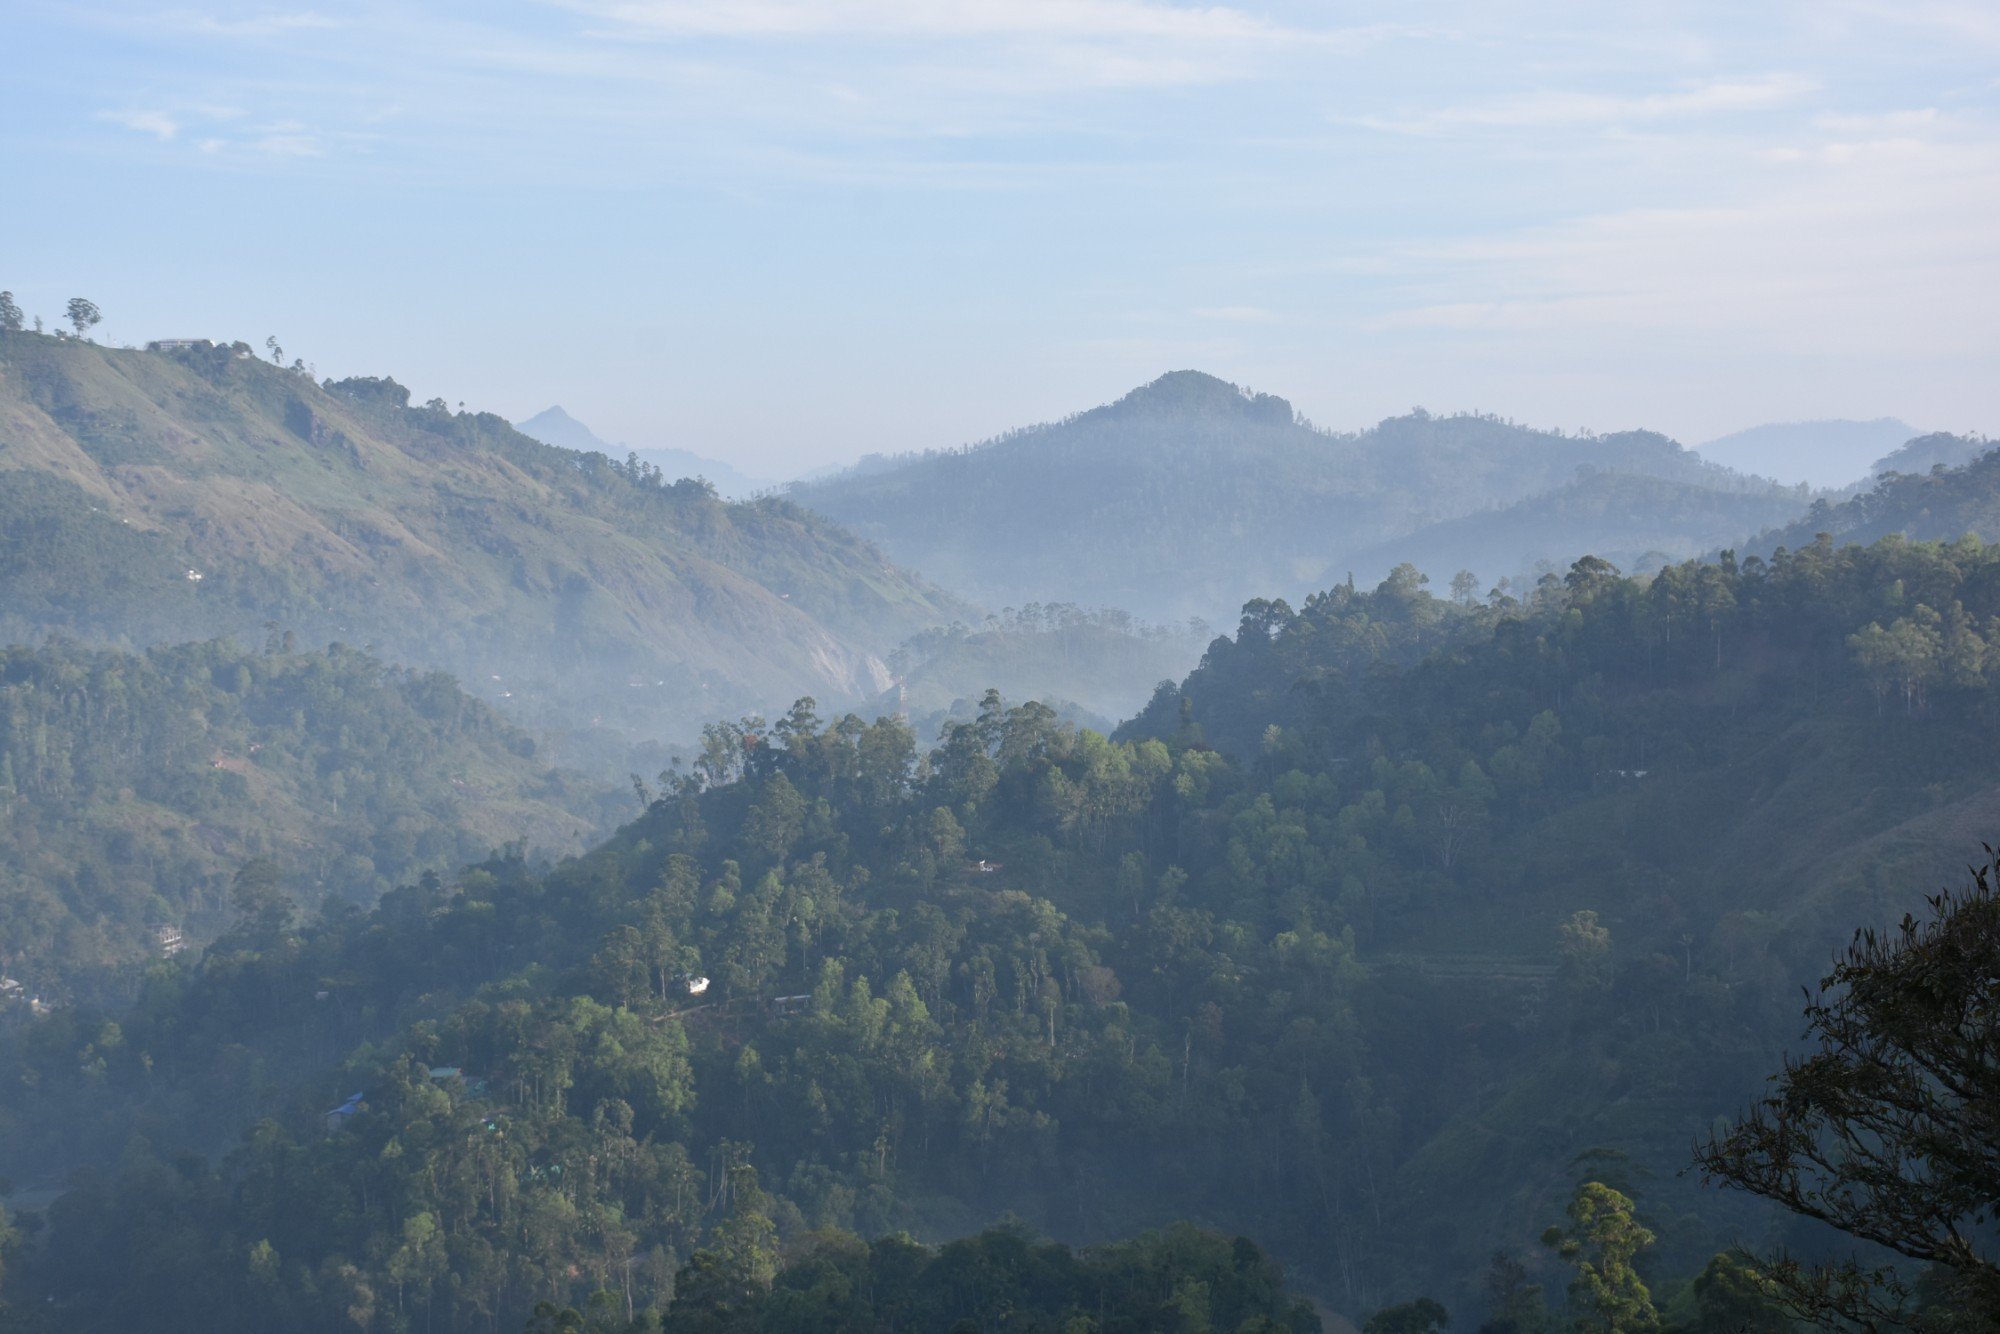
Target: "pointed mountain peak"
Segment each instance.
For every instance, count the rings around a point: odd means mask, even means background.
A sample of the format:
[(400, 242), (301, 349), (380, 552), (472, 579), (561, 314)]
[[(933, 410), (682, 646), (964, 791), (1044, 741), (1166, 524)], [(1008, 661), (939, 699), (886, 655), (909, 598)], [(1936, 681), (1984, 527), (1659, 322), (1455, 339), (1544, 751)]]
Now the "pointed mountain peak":
[(1289, 426), (1296, 418), (1289, 401), (1273, 395), (1256, 393), (1199, 370), (1179, 370), (1166, 373), (1147, 385), (1136, 388), (1105, 410), (1123, 416), (1189, 416), (1228, 418)]
[(515, 424), (517, 430), (544, 443), (585, 452), (600, 452), (616, 456), (620, 448), (596, 435), (590, 428), (570, 415), (561, 406), (556, 405)]

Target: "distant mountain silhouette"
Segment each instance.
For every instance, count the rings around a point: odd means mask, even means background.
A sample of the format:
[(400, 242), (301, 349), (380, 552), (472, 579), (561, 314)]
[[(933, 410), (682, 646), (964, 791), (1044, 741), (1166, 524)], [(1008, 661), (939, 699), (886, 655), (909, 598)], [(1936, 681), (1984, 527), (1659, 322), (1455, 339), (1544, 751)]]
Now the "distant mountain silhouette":
[(1867, 480), (1876, 461), (1920, 433), (1902, 420), (1886, 417), (1870, 421), (1829, 420), (1759, 425), (1715, 439), (1695, 447), (1702, 457), (1740, 471), (1789, 483), (1805, 482), (1817, 488), (1842, 488)]
[(621, 462), (635, 452), (641, 460), (659, 468), (665, 480), (700, 477), (708, 480), (725, 499), (745, 499), (772, 486), (768, 480), (749, 477), (726, 462), (677, 448), (631, 448), (604, 440), (558, 404), (514, 425), (516, 430), (545, 443), (583, 452), (598, 452)]
[[(1535, 430), (1488, 416), (1434, 417), (1420, 409), (1352, 436), (1317, 431), (1281, 397), (1247, 391), (1200, 371), (1168, 373), (1111, 404), (964, 449), (865, 460), (843, 474), (788, 489), (802, 503), (854, 526), (899, 560), (992, 606), (1054, 601), (1121, 607), (1156, 621), (1198, 616), (1227, 624), (1248, 597), (1303, 595), (1349, 569), (1370, 585), (1392, 565), (1384, 546), (1439, 524), (1568, 487), (1583, 469), (1676, 482), (1687, 488), (1767, 500), (1754, 521), (1773, 522), (1804, 505), (1790, 490), (1712, 465), (1663, 436), (1642, 430), (1589, 438)], [(1527, 525), (1494, 535), (1487, 578), (1524, 569), (1545, 548), (1583, 555), (1589, 539)], [(1712, 514), (1682, 532), (1637, 489), (1629, 489), (1633, 511), (1594, 509), (1586, 530), (1593, 535), (1628, 521), (1689, 552), (1703, 548)], [(1434, 566), (1429, 554), (1403, 544), (1396, 557)]]

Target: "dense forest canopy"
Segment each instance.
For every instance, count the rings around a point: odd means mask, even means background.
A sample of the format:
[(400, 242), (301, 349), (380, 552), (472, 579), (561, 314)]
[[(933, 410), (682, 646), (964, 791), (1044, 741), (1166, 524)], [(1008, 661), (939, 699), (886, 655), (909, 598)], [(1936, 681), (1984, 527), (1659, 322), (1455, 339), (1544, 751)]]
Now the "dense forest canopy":
[(1690, 1139), (1751, 1098), (1796, 1032), (1796, 989), (1854, 921), (1893, 921), (2000, 816), (2000, 761), (1982, 741), (2000, 709), (2000, 550), (1893, 540), (1672, 567), (1645, 581), (1587, 559), (1517, 602), (1439, 600), (1409, 572), (1366, 594), (1341, 586), (1295, 610), (1265, 601), (1114, 741), (993, 695), (925, 755), (900, 719), (821, 718), (808, 700), (780, 719), (713, 726), (691, 773), (672, 775), (643, 817), (590, 854), (544, 871), (508, 855), (297, 926), (250, 902), (207, 954), (155, 964), (134, 1007), (17, 1018), (0, 1092), (0, 1169), (23, 1181), (80, 1168), (13, 1260), (8, 1290), (72, 1328), (497, 1328), (568, 1307), (639, 1316), (679, 1282), (767, 1322), (866, 1273), (857, 1236), (970, 1234), (1004, 1210), (1071, 1242), (1127, 1237), (1178, 1219), (1260, 1240), (1296, 1286), (1351, 1316), (1527, 1318), (1568, 1286), (1576, 1316), (1613, 1301), (1720, 1331), (1741, 1276), (1713, 1257), (1735, 1237), (1821, 1249), (1826, 1239), (1680, 1176)]
[(104, 1002), (127, 993), (142, 968), (164, 952), (197, 951), (233, 922), (235, 882), (246, 863), (262, 863), (276, 891), (308, 914), (332, 903), (370, 908), (379, 894), (426, 871), (447, 873), (520, 841), (544, 856), (578, 852), (631, 811), (630, 794), (548, 767), (532, 740), (444, 675), (393, 669), (349, 647), (300, 654), (275, 633), (260, 653), (219, 641), (130, 653), (60, 643), (0, 650), (0, 972), (46, 1003)]

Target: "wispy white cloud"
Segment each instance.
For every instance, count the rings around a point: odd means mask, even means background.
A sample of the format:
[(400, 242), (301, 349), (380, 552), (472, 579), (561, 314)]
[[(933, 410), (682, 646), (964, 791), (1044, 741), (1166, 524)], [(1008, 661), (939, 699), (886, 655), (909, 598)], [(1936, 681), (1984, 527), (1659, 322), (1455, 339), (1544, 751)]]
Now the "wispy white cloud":
[(226, 17), (204, 12), (180, 9), (163, 12), (151, 20), (163, 26), (200, 34), (237, 39), (254, 39), (280, 37), (303, 31), (329, 30), (343, 26), (341, 21), (314, 11), (269, 12), (238, 17)]
[(1405, 259), (1430, 293), (1383, 318), (1383, 327), (1513, 336), (1605, 337), (1702, 336), (1713, 350), (1748, 355), (1878, 355), (1889, 361), (1925, 356), (1958, 357), (1995, 352), (1986, 295), (2000, 288), (2000, 257), (1985, 221), (2000, 209), (2000, 143), (1879, 139), (1832, 145), (1842, 151), (1811, 154), (1733, 204), (1622, 210), (1496, 237), (1406, 249)]
[(912, 37), (977, 37), (981, 36), (1159, 38), (1206, 41), (1272, 40), (1284, 30), (1241, 9), (1222, 6), (1191, 7), (1132, 0), (571, 0), (571, 7), (632, 26), (670, 34), (739, 37), (833, 35)]
[(1834, 14), (1855, 16), (1874, 22), (1948, 34), (1952, 39), (1970, 41), (1989, 48), (2000, 48), (2000, 12), (1990, 3), (1969, 3), (1964, 0), (1835, 0), (1829, 7)]
[(300, 122), (286, 121), (267, 126), (247, 142), (247, 147), (260, 154), (275, 158), (310, 158), (324, 156), (325, 150), (319, 138)]
[(1232, 305), (1217, 307), (1197, 307), (1193, 312), (1196, 316), (1205, 319), (1239, 323), (1274, 323), (1280, 318), (1276, 312), (1263, 307), (1248, 305)]
[(98, 112), (98, 119), (123, 126), (134, 131), (153, 135), (163, 141), (174, 138), (182, 126), (171, 116), (162, 110), (142, 109), (138, 110), (107, 110)]
[(1479, 104), (1441, 108), (1406, 117), (1374, 116), (1363, 121), (1371, 127), (1410, 133), (1429, 133), (1462, 129), (1514, 129), (1612, 125), (1669, 121), (1778, 108), (1795, 102), (1818, 87), (1818, 80), (1796, 73), (1778, 73), (1755, 78), (1706, 81), (1672, 91), (1636, 96), (1576, 91), (1540, 91)]

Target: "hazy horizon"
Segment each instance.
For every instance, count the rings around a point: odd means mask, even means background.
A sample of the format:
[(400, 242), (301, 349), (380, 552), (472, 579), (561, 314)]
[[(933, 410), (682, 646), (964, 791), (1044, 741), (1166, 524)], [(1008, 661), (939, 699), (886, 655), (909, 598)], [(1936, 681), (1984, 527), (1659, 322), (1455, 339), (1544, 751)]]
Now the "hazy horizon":
[(1990, 368), (2000, 341), (1978, 295), (2000, 284), (2000, 245), (1984, 222), (2000, 179), (1993, 65), (2000, 19), (1965, 6), (1789, 5), (1754, 14), (1710, 4), (1607, 15), (1576, 5), (1387, 7), (1330, 20), (1304, 4), (1193, 7), (1129, 0), (1037, 4), (666, 0), (523, 2), (478, 7), (25, 5), (14, 10), (0, 152), (22, 207), (0, 221), (1, 285), (52, 323), (73, 294), (104, 307), (103, 342), (185, 335), (277, 339), (324, 374), (396, 374), (417, 392), (520, 419), (562, 402), (608, 439), (726, 458), (753, 475), (791, 475), (833, 460), (966, 442), (1108, 401), (1172, 368), (1195, 367), (1287, 398), (1320, 425), (1356, 429), (1409, 409), (1478, 410), (1565, 430), (1652, 427), (1690, 444), (1768, 422), (1899, 417), (1954, 431), (1992, 429), (2000, 399)]

